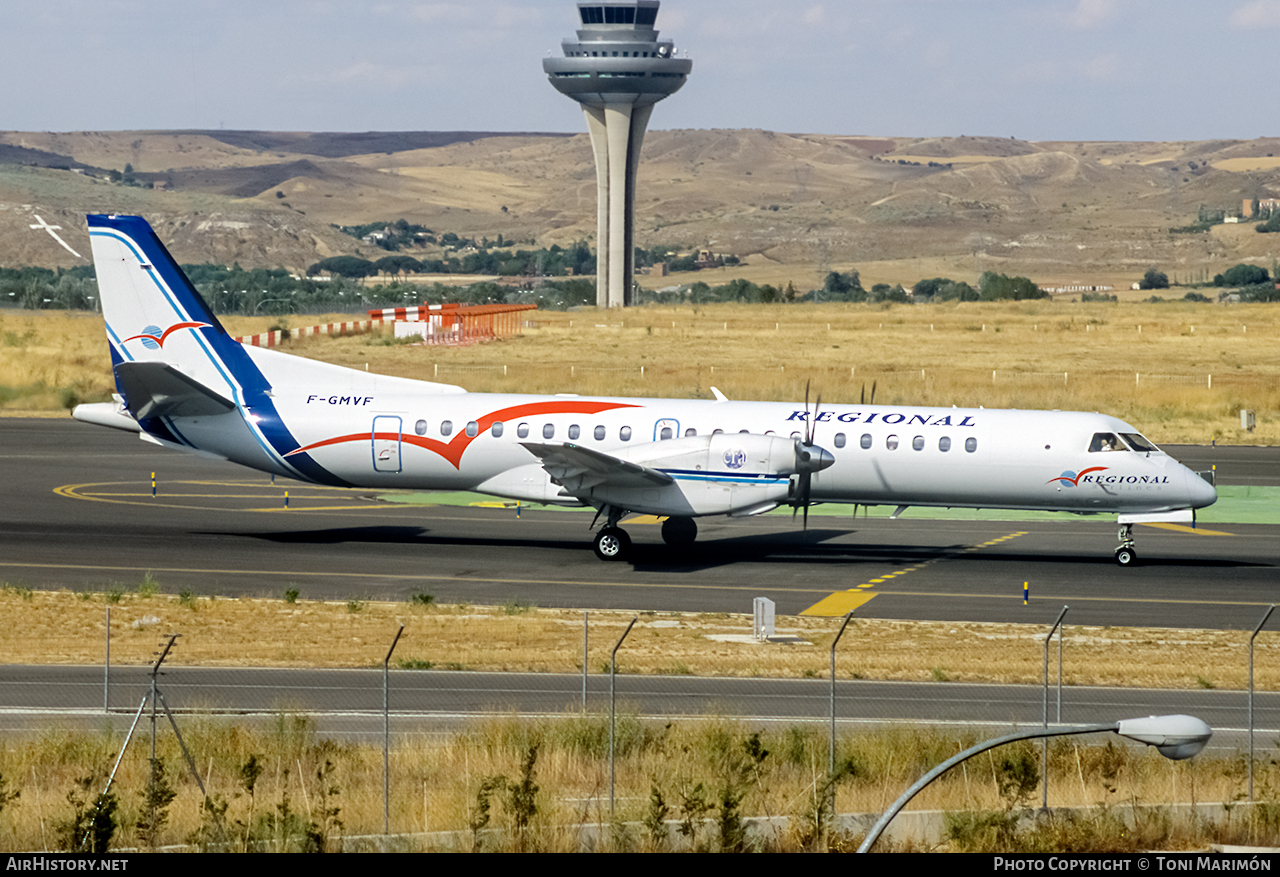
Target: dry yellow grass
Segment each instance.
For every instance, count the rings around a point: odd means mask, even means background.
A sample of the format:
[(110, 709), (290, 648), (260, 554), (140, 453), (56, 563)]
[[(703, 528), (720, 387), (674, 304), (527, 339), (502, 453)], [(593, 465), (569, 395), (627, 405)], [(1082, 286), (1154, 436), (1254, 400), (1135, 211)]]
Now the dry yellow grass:
[[(875, 382), (878, 403), (1095, 410), (1121, 416), (1159, 442), (1276, 444), (1280, 436), (1280, 309), (1265, 305), (1028, 303), (1012, 304), (943, 304), (922, 306), (820, 305), (639, 307), (620, 312), (541, 312), (521, 339), (462, 348), (387, 345), (382, 335), (316, 339), (290, 344), (289, 352), (373, 372), (461, 384), (471, 391), (587, 394), (707, 398), (712, 385), (737, 399), (800, 400), (808, 383), (828, 404), (853, 402)], [(9, 312), (0, 317), (0, 387), (8, 388), (3, 408), (54, 409), (70, 398), (107, 398), (110, 388), (109, 362), (99, 317), (76, 314)], [(230, 317), (224, 322), (234, 334), (263, 331), (274, 319)], [(1238, 429), (1241, 407), (1258, 411), (1258, 430), (1251, 435)], [(339, 316), (292, 317), (293, 325), (329, 322)]]
[[(782, 851), (822, 848), (810, 828), (816, 791), (825, 779), (826, 739), (822, 731), (804, 725), (765, 731), (715, 717), (646, 724), (624, 714), (618, 723), (617, 814), (609, 814), (608, 719), (597, 714), (538, 721), (495, 719), (469, 729), (445, 734), (396, 736), (390, 759), (390, 822), (393, 850), (662, 850), (669, 844), (652, 838), (641, 820), (653, 813), (654, 791), (662, 794), (670, 821), (683, 819), (692, 800), (713, 805), (690, 820), (694, 849), (720, 849), (717, 806), (725, 789), (739, 794), (738, 816), (791, 817), (790, 826), (756, 829), (749, 848)], [(219, 717), (182, 716), (183, 735), (214, 801), (226, 803), (225, 836), (231, 847), (299, 849), (302, 837), (278, 829), (282, 809), (320, 828), (328, 850), (379, 850), (383, 820), (381, 747), (319, 739), (306, 718), (283, 715), (254, 729)], [(1110, 809), (1093, 818), (1118, 822), (1094, 841), (1104, 849), (1202, 849), (1210, 842), (1274, 845), (1278, 839), (1268, 795), (1279, 777), (1274, 762), (1256, 766), (1256, 782), (1268, 804), (1258, 810), (1224, 808), (1218, 819), (1177, 820), (1160, 808), (1136, 817), (1137, 829), (1123, 828), (1133, 803), (1155, 808), (1179, 801), (1238, 801), (1244, 776), (1238, 759), (1206, 757), (1172, 764), (1154, 753), (1076, 739), (1055, 742), (1050, 751), (1050, 801), (1057, 807), (1102, 805)], [(12, 740), (0, 755), (0, 773), (19, 798), (7, 804), (0, 828), (0, 851), (58, 849), (58, 825), (71, 814), (66, 794), (85, 776), (96, 794), (123, 738), (119, 734), (53, 730)], [(835, 811), (841, 813), (878, 813), (923, 772), (978, 739), (971, 735), (904, 729), (841, 735), (838, 759), (854, 766), (854, 775), (836, 786)], [(1038, 750), (1026, 745), (979, 757), (935, 782), (912, 802), (912, 809), (949, 811), (1004, 810), (997, 784), (1001, 758), (1010, 754), (1038, 764)], [(157, 755), (176, 794), (157, 845), (183, 844), (200, 825), (202, 798), (169, 731), (158, 739)], [(149, 770), (145, 740), (138, 740), (127, 751), (113, 789), (119, 801), (114, 849), (138, 847)], [(531, 777), (537, 788), (524, 841), (517, 841), (509, 791), (500, 787), (490, 797), (490, 822), (476, 833), (479, 792), (487, 779), (500, 776), (515, 784), (530, 747), (538, 750)], [(755, 733), (767, 755), (752, 768), (744, 746)], [(251, 795), (241, 773), (252, 757), (260, 770)], [(584, 825), (604, 829), (604, 837), (589, 845)], [(832, 840), (850, 851), (858, 838), (841, 835)], [(1049, 850), (1076, 848), (1065, 837)]]
[(1213, 162), (1212, 167), (1221, 170), (1236, 172), (1244, 172), (1260, 170), (1269, 170), (1280, 167), (1280, 158), (1255, 156), (1251, 157), (1230, 158)]
[[(148, 665), (163, 634), (182, 633), (171, 660), (174, 664), (200, 666), (378, 667), (400, 623), (407, 628), (396, 650), (397, 660), (440, 668), (547, 673), (581, 672), (582, 612), (511, 605), (506, 607), (432, 606), (384, 602), (359, 603), (148, 596), (121, 587), (113, 593), (29, 592), (15, 585), (0, 591), (0, 612), (12, 622), (0, 630), (0, 664), (94, 664), (103, 661), (106, 608), (111, 607), (113, 664)], [(838, 649), (837, 674), (844, 678), (1033, 684), (1041, 679), (1044, 626), (856, 619)], [(644, 613), (618, 656), (625, 673), (731, 677), (826, 678), (830, 647), (841, 619), (780, 617), (777, 630), (789, 642), (759, 643), (750, 639), (751, 618), (721, 613)], [(1247, 681), (1247, 631), (1092, 628), (1067, 625), (1063, 681), (1075, 685), (1242, 689)], [(614, 644), (633, 616), (624, 612), (592, 611), (588, 671), (603, 672)], [(1265, 633), (1258, 638), (1255, 660), (1256, 683), (1263, 690), (1280, 686), (1280, 641)]]

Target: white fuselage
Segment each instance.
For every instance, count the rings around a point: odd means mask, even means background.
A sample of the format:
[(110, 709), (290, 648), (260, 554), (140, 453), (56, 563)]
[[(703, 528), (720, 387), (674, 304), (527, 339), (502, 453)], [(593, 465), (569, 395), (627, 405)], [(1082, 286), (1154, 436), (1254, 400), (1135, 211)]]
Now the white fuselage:
[[(800, 404), (698, 400), (471, 394), (450, 387), (371, 375), (252, 348), (251, 356), (271, 383), (274, 412), (307, 456), (335, 481), (360, 487), (471, 490), (533, 502), (604, 504), (608, 496), (568, 496), (524, 444), (568, 443), (672, 473), (682, 493), (703, 497), (686, 508), (672, 507), (670, 490), (633, 491), (624, 504), (631, 510), (659, 514), (738, 513), (787, 500), (787, 476), (776, 465), (756, 468), (773, 482), (742, 478), (721, 463), (722, 450), (766, 435), (789, 443), (804, 436), (807, 418), (814, 417), (813, 442), (833, 455), (833, 465), (813, 475), (812, 501), (819, 502), (1057, 510), (1082, 512), (1155, 513), (1208, 505), (1215, 495), (1211, 486), (1162, 451), (1090, 450), (1091, 437), (1101, 433), (1130, 434), (1138, 431), (1116, 418), (1091, 413), (843, 404), (826, 404), (814, 414)], [(251, 408), (211, 417), (172, 422), (189, 444), (256, 468), (315, 480), (263, 442), (245, 442), (242, 426), (263, 429)], [(702, 463), (712, 435), (711, 460)], [(684, 464), (686, 451), (700, 462)]]

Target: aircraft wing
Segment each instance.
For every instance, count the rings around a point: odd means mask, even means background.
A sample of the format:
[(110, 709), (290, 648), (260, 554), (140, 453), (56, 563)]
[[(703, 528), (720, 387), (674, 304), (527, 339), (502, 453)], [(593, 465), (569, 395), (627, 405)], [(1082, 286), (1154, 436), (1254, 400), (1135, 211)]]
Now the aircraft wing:
[(124, 362), (115, 367), (116, 380), (131, 414), (139, 421), (152, 417), (185, 417), (210, 416), (225, 413), (234, 409), (235, 403), (167, 364), (160, 362)]
[(657, 487), (673, 483), (674, 479), (665, 473), (603, 453), (572, 444), (521, 443), (524, 447), (541, 460), (543, 466), (554, 482), (561, 485), (571, 494), (578, 494), (604, 484), (614, 487), (625, 488)]

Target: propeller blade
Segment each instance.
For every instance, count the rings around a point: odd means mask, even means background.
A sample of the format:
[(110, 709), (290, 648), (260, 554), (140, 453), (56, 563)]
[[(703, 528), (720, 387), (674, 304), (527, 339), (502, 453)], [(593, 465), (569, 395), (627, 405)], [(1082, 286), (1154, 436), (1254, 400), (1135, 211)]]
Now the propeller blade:
[(874, 405), (876, 392), (877, 382), (873, 380), (873, 384), (870, 397), (870, 404)]
[(860, 404), (866, 404), (866, 390), (865, 383), (864, 381), (861, 388), (860, 399)]
[(810, 381), (806, 380), (805, 403), (805, 432), (804, 445), (812, 445), (813, 427), (813, 420), (809, 415), (809, 407)]

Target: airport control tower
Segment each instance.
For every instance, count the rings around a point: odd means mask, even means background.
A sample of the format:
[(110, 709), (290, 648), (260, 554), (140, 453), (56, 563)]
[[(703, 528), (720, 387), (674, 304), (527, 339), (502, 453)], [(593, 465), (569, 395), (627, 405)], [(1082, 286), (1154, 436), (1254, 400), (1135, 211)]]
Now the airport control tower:
[(682, 88), (693, 65), (689, 59), (677, 59), (672, 41), (659, 41), (655, 26), (660, 0), (633, 0), (629, 2), (578, 2), (581, 25), (576, 40), (563, 40), (564, 58), (546, 58), (542, 64), (552, 84), (561, 92), (582, 104), (593, 146), (598, 180), (597, 302), (600, 307), (619, 307), (631, 304), (634, 264), (633, 225), (636, 176), (643, 139), (655, 103)]

